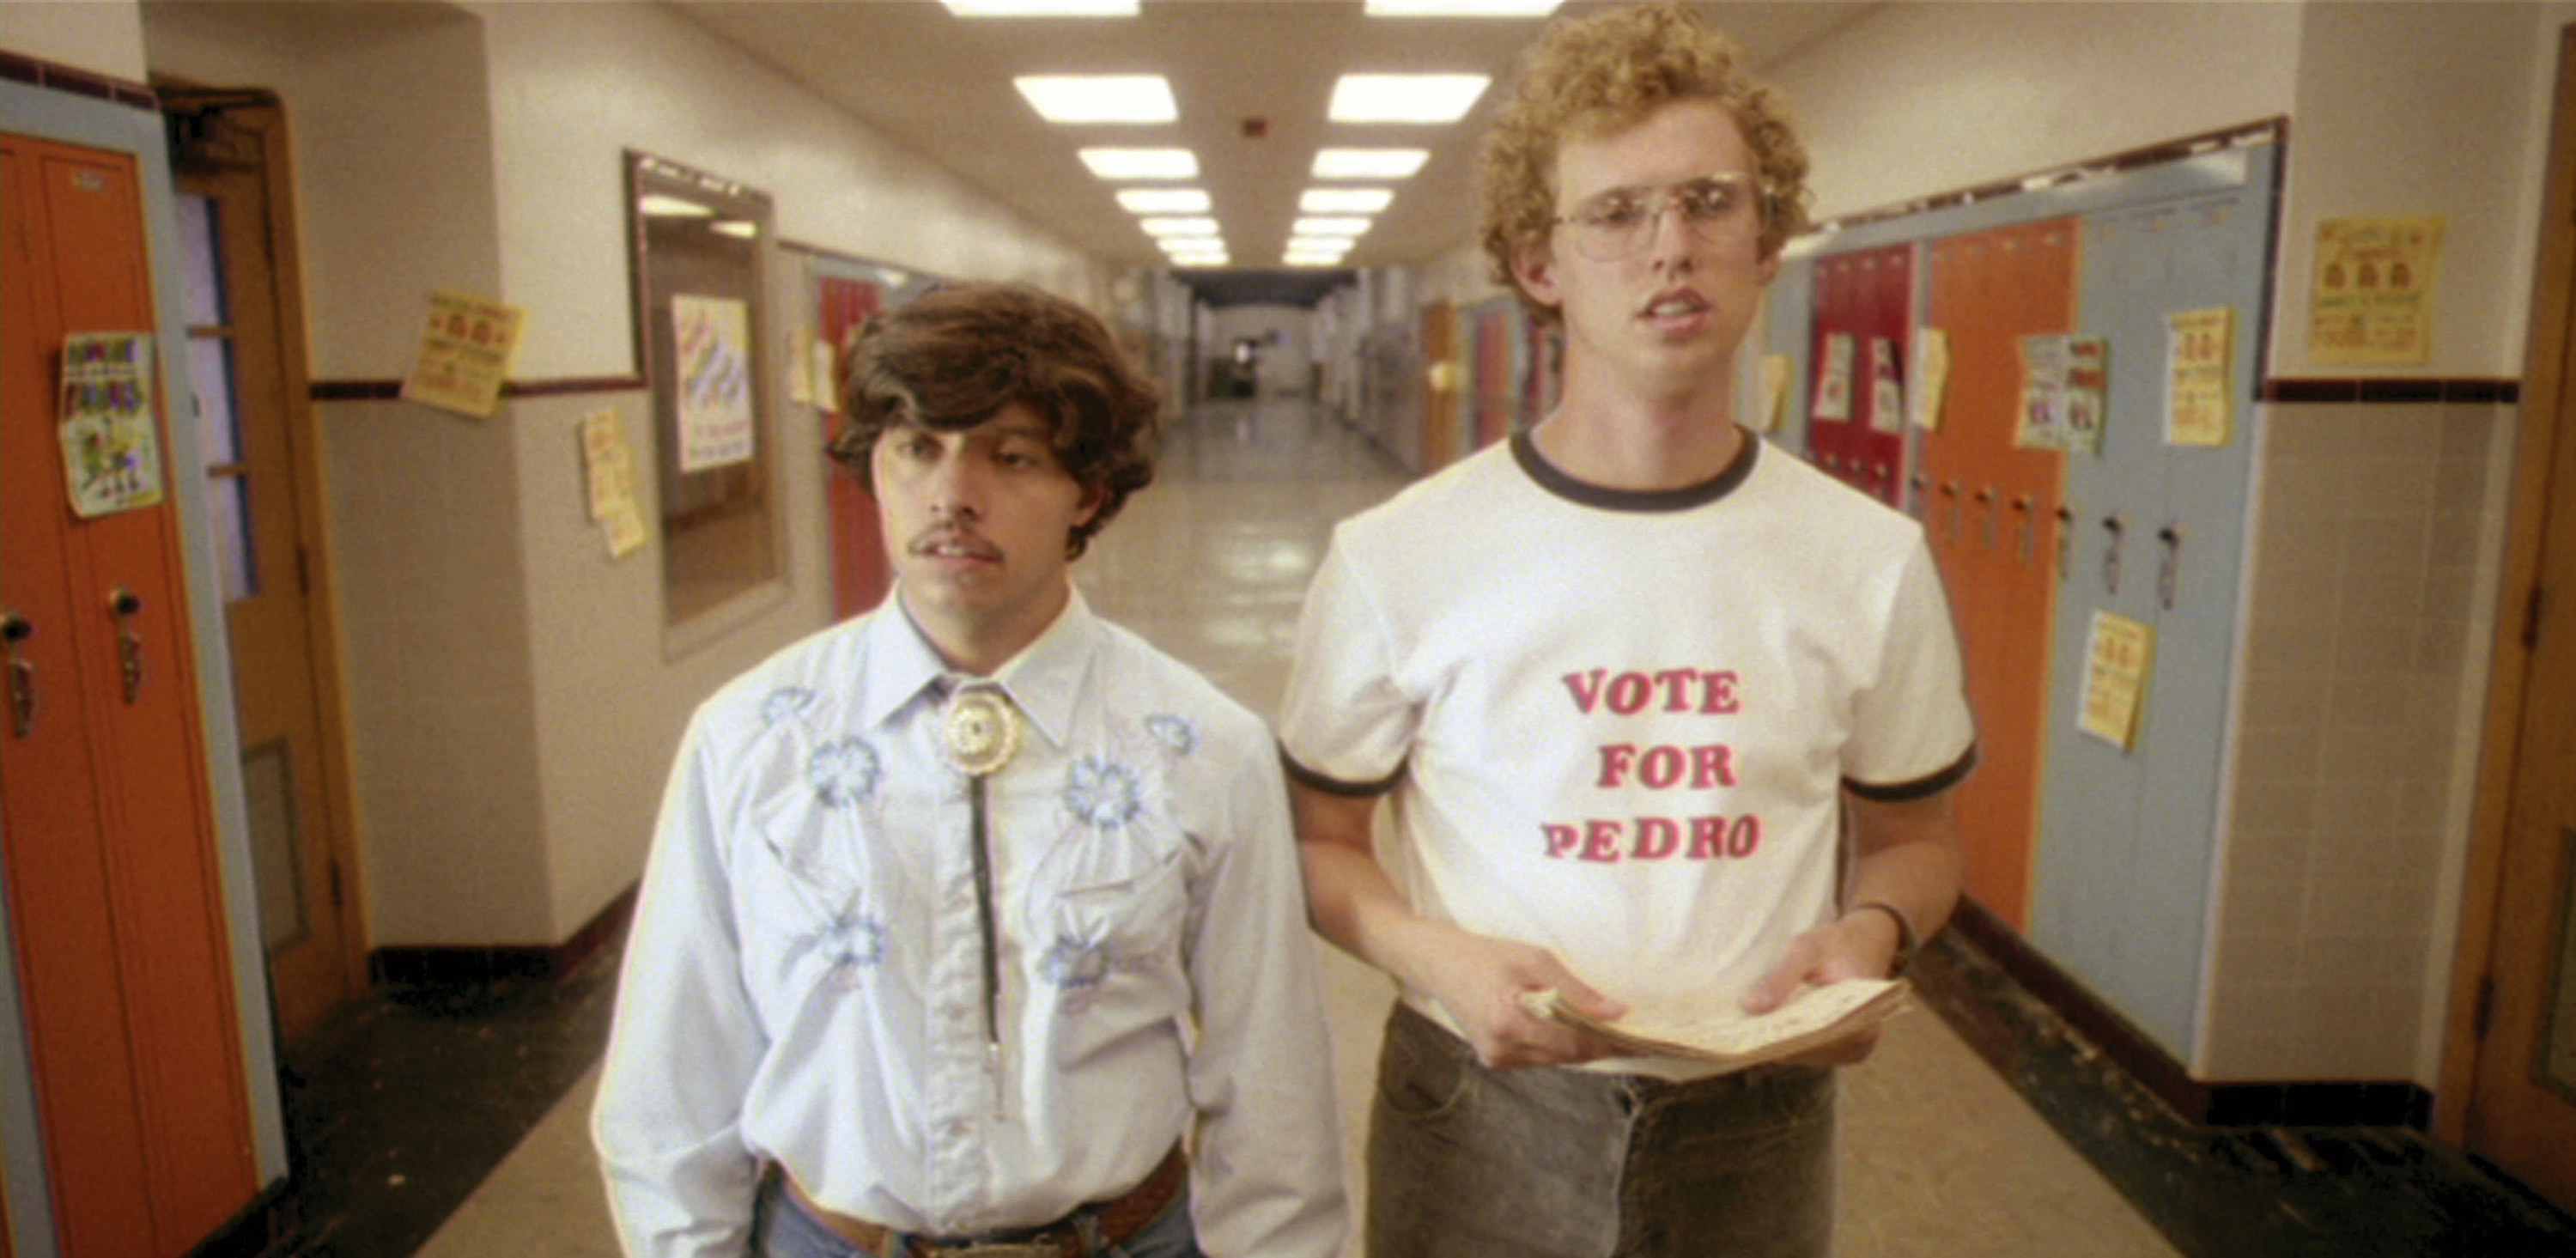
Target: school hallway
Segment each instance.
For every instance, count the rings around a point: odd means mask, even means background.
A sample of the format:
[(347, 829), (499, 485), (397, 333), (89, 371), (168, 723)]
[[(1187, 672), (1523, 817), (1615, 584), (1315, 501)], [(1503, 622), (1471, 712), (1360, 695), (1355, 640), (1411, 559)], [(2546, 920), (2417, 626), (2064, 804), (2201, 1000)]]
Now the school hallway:
[[(1922, 1006), (1895, 1020), (1875, 1058), (1842, 1074), (1840, 1249), (1841, 1258), (2164, 1258), (2369, 1258), (2374, 1255), (2538, 1256), (2576, 1253), (2576, 1223), (2408, 1128), (2195, 1127), (2180, 1121), (1952, 930), (1918, 963)], [(616, 948), (603, 948), (566, 981), (499, 981), (478, 989), (384, 987), (341, 1012), (290, 1065), (289, 1122), (310, 1162), (297, 1175), (307, 1258), (611, 1258), (618, 1253), (585, 1124), (613, 994)], [(1336, 520), (1381, 500), (1405, 483), (1391, 461), (1306, 399), (1206, 402), (1174, 427), (1156, 484), (1136, 497), (1074, 570), (1093, 608), (1178, 656), (1268, 717), (1284, 686), (1299, 600)], [(1385, 979), (1317, 940), (1337, 1058), (1346, 1147), (1355, 1177), (1365, 1136), (1377, 1039), (1393, 990)]]

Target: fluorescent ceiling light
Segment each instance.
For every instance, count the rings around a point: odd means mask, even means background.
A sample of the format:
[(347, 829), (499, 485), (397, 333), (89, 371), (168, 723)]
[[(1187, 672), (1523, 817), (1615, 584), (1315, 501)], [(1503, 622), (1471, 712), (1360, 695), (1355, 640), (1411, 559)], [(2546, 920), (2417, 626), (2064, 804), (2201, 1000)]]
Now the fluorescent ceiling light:
[(1211, 209), (1211, 199), (1206, 191), (1198, 189), (1135, 188), (1117, 192), (1117, 199), (1122, 208), (1136, 214), (1205, 214)]
[(1219, 234), (1219, 225), (1213, 217), (1146, 217), (1139, 220), (1140, 227), (1150, 236), (1163, 237), (1212, 237)]
[(648, 193), (639, 198), (638, 207), (641, 213), (648, 217), (666, 218), (677, 217), (713, 217), (714, 209), (701, 203), (657, 193)]
[(1356, 244), (1356, 238), (1347, 236), (1297, 235), (1289, 239), (1287, 247), (1292, 250), (1308, 252), (1325, 252), (1346, 253)]
[(1336, 254), (1321, 254), (1290, 251), (1283, 254), (1282, 264), (1289, 267), (1308, 268), (1330, 268), (1340, 266), (1343, 260), (1341, 256)]
[(1097, 177), (1112, 180), (1196, 179), (1200, 173), (1194, 153), (1186, 149), (1116, 148), (1086, 148), (1078, 151), (1080, 158)]
[(713, 232), (743, 239), (752, 239), (758, 236), (758, 226), (751, 222), (740, 220), (719, 220), (709, 225)]
[(1546, 16), (1558, 8), (1562, 0), (1366, 0), (1365, 14), (1378, 17), (1515, 17), (1526, 18)]
[(1304, 191), (1299, 202), (1299, 212), (1307, 214), (1373, 214), (1381, 212), (1390, 206), (1394, 193), (1387, 189), (1363, 188), (1335, 189), (1319, 188)]
[(1428, 159), (1429, 151), (1421, 149), (1377, 149), (1329, 148), (1318, 151), (1312, 172), (1314, 177), (1322, 179), (1383, 178), (1406, 178), (1415, 173)]
[(1139, 7), (1138, 0), (942, 0), (951, 11), (961, 17), (1116, 17), (1137, 15)]
[(1014, 85), (1045, 120), (1058, 124), (1085, 123), (1144, 124), (1174, 122), (1179, 114), (1167, 80), (1162, 75), (1138, 75), (1033, 75), (1014, 77)]
[(1353, 123), (1452, 123), (1463, 117), (1487, 87), (1491, 77), (1480, 74), (1345, 74), (1339, 78), (1328, 109), (1331, 121)]
[(1292, 224), (1291, 233), (1295, 236), (1337, 236), (1356, 237), (1366, 233), (1371, 225), (1371, 219), (1356, 217), (1300, 217)]

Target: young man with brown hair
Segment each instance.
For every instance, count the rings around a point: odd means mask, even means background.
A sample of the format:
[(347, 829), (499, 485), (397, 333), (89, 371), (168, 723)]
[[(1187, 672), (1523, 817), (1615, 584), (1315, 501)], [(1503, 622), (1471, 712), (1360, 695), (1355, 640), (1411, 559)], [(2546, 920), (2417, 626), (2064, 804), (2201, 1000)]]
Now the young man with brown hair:
[[(1341, 525), (1309, 594), (1282, 723), (1314, 916), (1321, 933), (1398, 979), (1369, 1143), (1370, 1258), (1821, 1256), (1832, 1245), (1832, 1065), (1867, 1054), (1869, 1032), (1790, 1062), (1724, 1075), (1676, 1058), (1612, 1058), (1602, 1042), (1529, 1013), (1522, 994), (1552, 987), (1602, 1018), (1636, 1004), (1773, 1009), (1803, 985), (1886, 975), (1953, 909), (1960, 876), (1948, 794), (1975, 758), (1954, 633), (1928, 552), (1914, 524), (1772, 449), (1734, 422), (1735, 359), (1788, 237), (1801, 229), (1806, 158), (1777, 100), (1741, 71), (1739, 49), (1681, 5), (1651, 5), (1557, 25), (1535, 50), (1486, 150), (1483, 237), (1497, 276), (1565, 337), (1563, 400), (1543, 422)], [(1392, 811), (1385, 844), (1372, 840), (1380, 801)]]
[(1345, 1232), (1330, 1062), (1276, 750), (1260, 719), (1133, 635), (1092, 615), (1070, 582), (1069, 563), (1151, 473), (1159, 400), (1093, 315), (1030, 288), (970, 285), (939, 289), (872, 323), (843, 369), (847, 416), (832, 452), (868, 479), (899, 580), (882, 607), (788, 648), (718, 692), (694, 717), (671, 777), (636, 914), (593, 1128), (630, 1255), (795, 1258), (1333, 1257)]

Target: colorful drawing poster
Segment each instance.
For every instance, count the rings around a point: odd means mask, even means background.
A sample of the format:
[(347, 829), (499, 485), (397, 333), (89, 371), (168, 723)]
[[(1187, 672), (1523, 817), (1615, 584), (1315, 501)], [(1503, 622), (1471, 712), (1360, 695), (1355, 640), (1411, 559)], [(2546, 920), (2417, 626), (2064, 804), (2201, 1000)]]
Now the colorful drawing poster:
[(748, 306), (737, 300), (681, 295), (672, 298), (675, 342), (679, 471), (689, 473), (748, 461), (755, 453)]
[(153, 338), (148, 332), (78, 334), (65, 339), (59, 430), (73, 511), (84, 519), (160, 503), (163, 497), (162, 457), (158, 446), (154, 399)]
[(1938, 431), (1947, 379), (1950, 372), (1950, 350), (1945, 331), (1920, 327), (1915, 334), (1915, 356), (1916, 377), (1910, 400), (1912, 425), (1924, 431)]
[(1775, 430), (1784, 411), (1792, 364), (1787, 355), (1768, 354), (1759, 358), (1759, 401), (1754, 426), (1758, 431), (1770, 432)]
[(2021, 448), (2097, 454), (2105, 416), (2107, 384), (2107, 343), (2104, 338), (2048, 335), (2023, 337), (2019, 343), (2023, 366), (2022, 400), (2016, 425), (2015, 446)]
[(413, 369), (401, 388), (402, 398), (479, 418), (491, 417), (514, 359), (525, 316), (517, 307), (447, 291), (432, 293), (430, 313)]
[(2078, 719), (2079, 730), (2127, 751), (2133, 748), (2140, 723), (2143, 696), (2153, 649), (2153, 627), (2106, 611), (2094, 612), (2087, 645), (2083, 700)]
[(2223, 307), (2174, 313), (2168, 316), (2167, 378), (2164, 435), (2167, 444), (2179, 446), (2224, 446), (2232, 437), (2232, 412), (2229, 391), (2232, 368), (2233, 308)]
[(1875, 337), (1870, 342), (1872, 397), (1870, 420), (1872, 430), (1887, 433), (1902, 432), (1905, 410), (1901, 363), (1894, 338)]
[(2314, 292), (2312, 296), (2310, 356), (2318, 364), (2420, 364), (2429, 361), (2432, 311), (2439, 255), (2447, 220), (2439, 217), (2409, 217), (2328, 219), (2319, 221)]
[(1830, 333), (1824, 339), (1819, 357), (1817, 382), (1810, 417), (1815, 420), (1847, 421), (1851, 418), (1852, 378), (1855, 350), (1854, 339), (1847, 333)]

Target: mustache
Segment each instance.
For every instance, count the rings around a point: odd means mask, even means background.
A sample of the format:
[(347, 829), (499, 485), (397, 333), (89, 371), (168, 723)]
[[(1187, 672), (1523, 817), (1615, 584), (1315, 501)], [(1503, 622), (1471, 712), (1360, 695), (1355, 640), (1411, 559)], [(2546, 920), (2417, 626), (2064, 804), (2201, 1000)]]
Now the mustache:
[(926, 554), (938, 549), (949, 548), (961, 549), (977, 557), (997, 559), (1001, 557), (1000, 549), (971, 528), (954, 524), (940, 524), (931, 527), (916, 535), (907, 545), (908, 554)]

